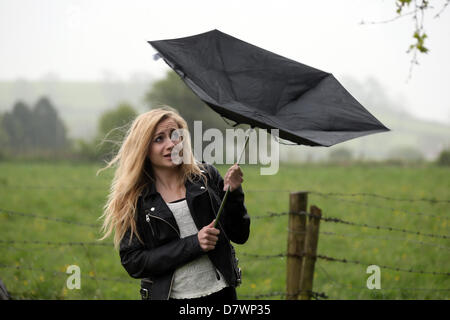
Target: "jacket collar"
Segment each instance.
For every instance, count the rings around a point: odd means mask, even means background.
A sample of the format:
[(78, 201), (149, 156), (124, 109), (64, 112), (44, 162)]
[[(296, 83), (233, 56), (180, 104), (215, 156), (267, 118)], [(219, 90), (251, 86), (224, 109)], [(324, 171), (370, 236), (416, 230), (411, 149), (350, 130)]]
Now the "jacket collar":
[[(206, 192), (206, 187), (202, 179), (198, 179), (193, 182), (186, 180), (185, 184), (186, 192), (186, 198), (192, 198), (197, 196), (205, 192)], [(142, 195), (144, 198), (151, 197), (155, 196), (159, 194), (154, 183), (149, 182), (145, 187), (143, 191), (142, 190)], [(206, 171), (202, 170), (200, 170), (204, 173)]]

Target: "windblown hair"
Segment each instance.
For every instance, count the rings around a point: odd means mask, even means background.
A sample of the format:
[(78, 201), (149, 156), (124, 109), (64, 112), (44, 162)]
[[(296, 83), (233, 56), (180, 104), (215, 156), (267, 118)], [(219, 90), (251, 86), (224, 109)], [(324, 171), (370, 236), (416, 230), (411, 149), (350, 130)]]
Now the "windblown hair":
[(130, 242), (134, 234), (142, 243), (142, 240), (137, 231), (135, 218), (138, 199), (144, 188), (155, 181), (148, 154), (152, 139), (158, 124), (168, 118), (173, 119), (177, 124), (179, 129), (184, 129), (183, 148), (183, 158), (190, 160), (180, 163), (183, 182), (196, 180), (200, 178), (206, 180), (200, 169), (201, 164), (196, 161), (192, 152), (187, 123), (178, 113), (175, 109), (166, 106), (161, 108), (155, 109), (140, 115), (131, 124), (118, 152), (112, 160), (108, 162), (106, 166), (97, 172), (104, 170), (116, 165), (115, 174), (111, 186), (107, 202), (104, 207), (104, 211), (100, 219), (104, 219), (101, 231), (104, 236), (99, 240), (104, 240), (114, 232), (114, 246), (118, 248), (121, 240), (129, 228), (131, 228)]

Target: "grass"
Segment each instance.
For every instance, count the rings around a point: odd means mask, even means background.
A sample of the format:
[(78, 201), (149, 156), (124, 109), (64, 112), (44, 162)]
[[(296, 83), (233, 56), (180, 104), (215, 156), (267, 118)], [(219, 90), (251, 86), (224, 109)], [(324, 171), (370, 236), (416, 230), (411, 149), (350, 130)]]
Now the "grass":
[[(93, 164), (2, 162), (0, 166), (0, 209), (36, 215), (35, 216), (0, 213), (0, 278), (15, 299), (139, 299), (139, 280), (130, 278), (121, 265), (118, 253), (111, 245), (111, 238), (101, 245), (63, 245), (54, 243), (69, 242), (98, 242), (99, 228), (74, 223), (100, 226), (99, 217), (108, 192), (113, 171), (107, 171), (96, 177), (99, 167)], [(317, 259), (313, 291), (325, 293), (331, 299), (448, 299), (450, 295), (450, 276), (404, 272), (381, 268), (381, 290), (369, 290), (366, 286), (368, 266), (373, 264), (416, 271), (447, 272), (450, 253), (449, 239), (425, 236), (425, 234), (449, 235), (449, 202), (411, 201), (399, 201), (360, 195), (348, 196), (344, 195), (326, 196), (311, 192), (308, 196), (308, 203), (320, 207), (324, 216), (375, 226), (389, 226), (401, 229), (419, 231), (422, 235), (341, 224), (321, 221), (318, 254), (360, 262), (360, 264), (336, 262)], [(257, 166), (243, 166), (245, 202), (251, 217), (264, 216), (271, 212), (287, 212), (289, 208), (289, 191), (312, 191), (324, 193), (372, 193), (399, 199), (450, 199), (450, 169), (425, 165), (409, 167), (358, 164), (353, 166), (323, 165), (284, 165), (274, 176), (261, 176)], [(271, 255), (287, 252), (288, 216), (252, 219), (250, 240), (245, 245), (235, 245), (243, 273), (243, 283), (237, 290), (241, 299), (253, 299), (259, 295), (286, 291), (286, 257), (274, 258), (253, 257), (248, 254)], [(66, 283), (69, 276), (66, 272), (68, 265), (78, 265), (81, 270), (81, 290), (68, 290)], [(36, 216), (45, 216), (75, 222), (71, 223), (43, 219)], [(53, 244), (31, 244), (22, 241), (47, 241)], [(284, 299), (275, 295), (260, 299)], [(227, 166), (218, 166), (223, 176)]]

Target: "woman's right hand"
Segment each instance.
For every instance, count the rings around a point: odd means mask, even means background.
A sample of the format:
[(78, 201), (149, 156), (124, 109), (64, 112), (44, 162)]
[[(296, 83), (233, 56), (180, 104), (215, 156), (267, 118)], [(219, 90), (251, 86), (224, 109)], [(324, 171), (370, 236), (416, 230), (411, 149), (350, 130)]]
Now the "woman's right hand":
[(210, 224), (202, 228), (198, 233), (198, 238), (200, 246), (204, 252), (207, 252), (213, 250), (218, 240), (218, 236), (220, 232), (221, 231), (215, 228), (214, 229), (214, 224), (215, 220), (213, 220)]

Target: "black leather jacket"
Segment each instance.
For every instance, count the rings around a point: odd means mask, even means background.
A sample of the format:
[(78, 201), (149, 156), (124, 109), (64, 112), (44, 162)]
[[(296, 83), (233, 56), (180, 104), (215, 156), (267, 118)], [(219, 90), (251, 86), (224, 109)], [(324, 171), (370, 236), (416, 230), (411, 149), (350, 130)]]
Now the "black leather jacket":
[[(150, 300), (163, 300), (169, 298), (175, 269), (189, 262), (203, 254), (207, 254), (214, 265), (224, 277), (228, 285), (236, 287), (239, 281), (237, 262), (234, 256), (234, 249), (230, 241), (239, 244), (245, 243), (249, 237), (250, 227), (250, 220), (244, 202), (244, 194), (241, 187), (229, 193), (228, 198), (218, 224), (220, 232), (215, 249), (205, 253), (201, 248), (196, 234), (181, 239), (179, 230), (174, 216), (161, 196), (156, 189), (153, 183), (140, 196), (137, 203), (136, 218), (137, 231), (144, 243), (140, 242), (134, 234), (130, 242), (131, 229), (128, 229), (121, 241), (119, 252), (122, 264), (131, 277), (141, 279), (141, 288), (145, 288)], [(224, 182), (218, 171), (214, 166), (204, 163), (201, 168), (208, 178), (207, 187), (200, 178), (198, 182), (186, 181), (186, 199), (190, 211), (198, 230), (211, 223), (219, 209), (224, 193)]]

